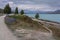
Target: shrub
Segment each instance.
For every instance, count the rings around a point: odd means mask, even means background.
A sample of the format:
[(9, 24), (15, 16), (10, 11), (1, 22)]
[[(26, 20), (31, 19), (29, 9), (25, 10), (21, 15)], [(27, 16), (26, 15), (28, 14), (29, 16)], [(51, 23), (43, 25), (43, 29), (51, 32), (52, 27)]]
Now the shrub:
[(15, 18), (5, 17), (5, 22), (8, 24), (12, 24), (16, 22), (16, 19)]
[(21, 10), (20, 14), (21, 13), (22, 16), (24, 14), (24, 10)]
[(39, 19), (39, 14), (38, 12), (35, 16), (36, 19)]

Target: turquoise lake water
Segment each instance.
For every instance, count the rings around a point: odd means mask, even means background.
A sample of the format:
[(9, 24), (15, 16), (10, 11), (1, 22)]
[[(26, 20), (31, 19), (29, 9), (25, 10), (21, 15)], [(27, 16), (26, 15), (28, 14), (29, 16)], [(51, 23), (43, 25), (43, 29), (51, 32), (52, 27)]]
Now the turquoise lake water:
[[(60, 14), (38, 14), (41, 16), (39, 18), (41, 19), (53, 21), (60, 22)], [(25, 14), (31, 17), (35, 17), (35, 14)]]

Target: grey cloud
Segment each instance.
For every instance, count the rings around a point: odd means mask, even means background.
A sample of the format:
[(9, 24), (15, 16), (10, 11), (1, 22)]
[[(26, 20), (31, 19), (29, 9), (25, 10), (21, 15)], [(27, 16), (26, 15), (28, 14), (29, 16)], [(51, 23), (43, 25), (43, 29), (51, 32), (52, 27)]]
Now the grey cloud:
[(39, 5), (37, 4), (41, 5), (39, 4), (45, 4), (55, 7), (60, 7), (60, 0), (9, 0), (15, 2), (17, 4), (34, 4)]
[(4, 7), (4, 4), (5, 6), (8, 2), (12, 1), (10, 2), (14, 2), (14, 4), (18, 5), (23, 4), (27, 5), (25, 4), (34, 5), (43, 5), (50, 6), (52, 10), (53, 9), (60, 9), (60, 0), (0, 0), (0, 7)]

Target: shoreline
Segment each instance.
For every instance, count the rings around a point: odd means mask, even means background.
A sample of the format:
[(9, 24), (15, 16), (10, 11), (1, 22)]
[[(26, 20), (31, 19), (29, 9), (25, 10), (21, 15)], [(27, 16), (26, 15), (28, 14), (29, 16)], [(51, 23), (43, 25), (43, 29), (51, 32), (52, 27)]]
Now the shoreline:
[(60, 24), (60, 22), (53, 21), (41, 19), (37, 19), (39, 20), (49, 22), (53, 23)]
[[(41, 19), (36, 19), (42, 21), (47, 22), (53, 23), (60, 24), (60, 22), (53, 21), (49, 20)], [(35, 19), (37, 18), (32, 17), (30, 18)]]

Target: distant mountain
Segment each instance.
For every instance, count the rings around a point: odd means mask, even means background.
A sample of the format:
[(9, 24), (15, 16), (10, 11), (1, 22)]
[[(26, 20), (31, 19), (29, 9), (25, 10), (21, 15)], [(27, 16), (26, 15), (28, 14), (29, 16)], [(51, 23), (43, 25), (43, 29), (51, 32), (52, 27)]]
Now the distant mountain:
[[(52, 11), (46, 11), (34, 10), (24, 10), (25, 14), (34, 14), (38, 13), (41, 14), (60, 14), (60, 10)], [(3, 9), (0, 9), (0, 12), (3, 12)], [(14, 10), (11, 12), (14, 13)], [(20, 9), (19, 12), (21, 11)]]
[(60, 14), (60, 10), (55, 10), (57, 11), (46, 12), (49, 14)]
[(39, 10), (34, 11), (28, 10), (24, 10), (27, 15), (28, 13), (31, 14), (35, 13), (44, 14), (60, 14), (60, 10), (52, 11), (37, 11)]
[(55, 14), (60, 14), (60, 10), (55, 10), (57, 11), (53, 12)]
[(38, 11), (37, 9), (37, 11), (25, 10), (23, 11), (27, 14), (36, 14), (37, 13), (42, 14), (46, 14), (47, 12), (42, 11)]

